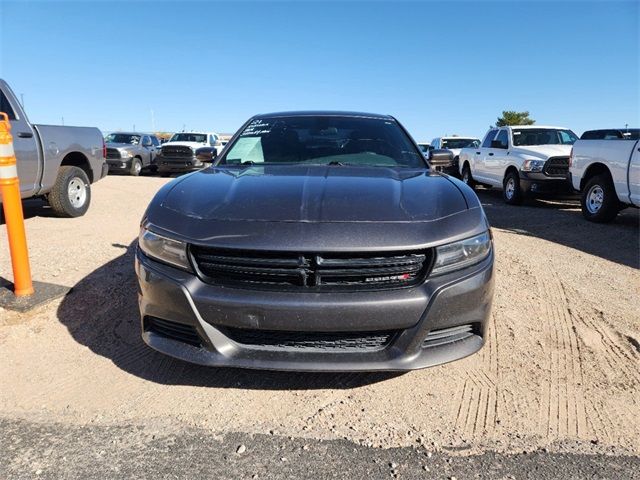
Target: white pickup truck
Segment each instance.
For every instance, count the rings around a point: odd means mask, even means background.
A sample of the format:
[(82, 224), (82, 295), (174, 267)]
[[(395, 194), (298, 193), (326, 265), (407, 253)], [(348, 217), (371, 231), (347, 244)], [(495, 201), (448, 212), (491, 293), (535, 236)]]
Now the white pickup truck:
[(163, 176), (167, 176), (173, 173), (177, 173), (188, 172), (201, 169), (205, 166), (204, 162), (196, 155), (198, 150), (206, 147), (210, 148), (213, 153), (212, 157), (215, 157), (223, 148), (219, 134), (212, 132), (178, 132), (173, 135), (170, 140), (162, 145), (160, 153), (156, 160), (158, 168), (158, 172)]
[(526, 195), (545, 192), (570, 191), (570, 186), (567, 180), (568, 167), (571, 147), (578, 137), (570, 130), (563, 127), (533, 126), (508, 126), (489, 130), (479, 148), (463, 148), (459, 155), (459, 164), (461, 179), (472, 187), (477, 183), (503, 189), (503, 200), (508, 204), (517, 205), (521, 203)]
[(620, 139), (613, 136), (599, 137), (604, 139), (584, 139), (588, 138), (598, 138), (598, 135), (584, 135), (574, 144), (570, 158), (569, 177), (574, 189), (581, 192), (581, 204), (583, 216), (589, 221), (598, 222), (608, 222), (613, 220), (621, 209), (631, 206), (640, 208), (640, 130), (634, 129)]
[(108, 173), (108, 166), (106, 162), (106, 148), (101, 132), (96, 128), (58, 126), (31, 124), (16, 97), (6, 82), (0, 79), (0, 111), (7, 114), (10, 122), (22, 199), (40, 197), (46, 200), (55, 214), (62, 217), (77, 217), (83, 215), (89, 207), (91, 199), (91, 184), (103, 178)]

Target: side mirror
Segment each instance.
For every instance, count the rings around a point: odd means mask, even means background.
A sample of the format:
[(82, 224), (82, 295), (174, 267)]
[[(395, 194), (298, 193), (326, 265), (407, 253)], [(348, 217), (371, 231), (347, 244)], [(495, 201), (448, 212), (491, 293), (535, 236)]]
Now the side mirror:
[(498, 140), (492, 140), (491, 143), (491, 148), (506, 149), (508, 148), (508, 146)]
[(214, 147), (203, 147), (196, 150), (196, 158), (202, 162), (208, 163), (212, 163), (216, 159), (217, 155), (217, 149)]
[(453, 165), (453, 154), (450, 150), (442, 149), (433, 149), (429, 151), (429, 152), (427, 157), (430, 165), (434, 167), (447, 167)]

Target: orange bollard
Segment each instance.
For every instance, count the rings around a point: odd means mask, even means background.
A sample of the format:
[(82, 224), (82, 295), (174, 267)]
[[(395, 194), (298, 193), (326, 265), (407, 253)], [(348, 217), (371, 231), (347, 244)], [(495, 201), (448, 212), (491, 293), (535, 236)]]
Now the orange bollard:
[(25, 231), (23, 214), (15, 155), (13, 147), (13, 139), (10, 132), (11, 126), (7, 113), (0, 112), (0, 163), (0, 187), (7, 230), (14, 278), (14, 295), (19, 296), (27, 296), (34, 293), (32, 282)]

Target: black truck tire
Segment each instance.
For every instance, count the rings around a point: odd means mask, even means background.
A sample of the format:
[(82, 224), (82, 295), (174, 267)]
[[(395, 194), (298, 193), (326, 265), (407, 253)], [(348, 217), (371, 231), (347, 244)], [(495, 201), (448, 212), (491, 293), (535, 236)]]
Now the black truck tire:
[(89, 207), (91, 199), (91, 189), (89, 180), (86, 173), (80, 167), (70, 166), (61, 166), (58, 172), (55, 184), (47, 196), (49, 204), (54, 212), (57, 216), (70, 218), (77, 217), (84, 215)]
[(584, 218), (591, 222), (602, 223), (611, 222), (617, 215), (620, 209), (620, 204), (610, 175), (606, 173), (601, 173), (590, 178), (587, 182), (582, 192), (581, 199), (581, 208)]

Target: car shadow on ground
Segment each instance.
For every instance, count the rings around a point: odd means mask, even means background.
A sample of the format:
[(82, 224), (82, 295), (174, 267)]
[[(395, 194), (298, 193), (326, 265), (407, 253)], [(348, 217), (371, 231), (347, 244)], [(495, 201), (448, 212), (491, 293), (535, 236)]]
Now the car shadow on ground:
[(640, 269), (640, 256), (638, 248), (640, 244), (640, 211), (633, 208), (624, 209), (613, 222), (608, 224), (598, 224), (587, 221), (582, 217), (578, 196), (554, 197), (544, 197), (529, 199), (521, 206), (509, 206), (504, 204), (501, 191), (497, 190), (478, 189), (477, 193), (492, 227), (524, 235), (532, 236), (559, 244), (624, 265)]
[(133, 375), (158, 384), (227, 388), (277, 390), (349, 389), (379, 382), (401, 375), (401, 373), (311, 373), (264, 371), (207, 367), (191, 364), (160, 354), (144, 344), (141, 338), (140, 323), (137, 301), (137, 283), (133, 266), (136, 241), (129, 245), (113, 244), (126, 250), (122, 255), (97, 269), (78, 282), (62, 301), (57, 312), (58, 319), (64, 325), (75, 340), (97, 354), (111, 360), (116, 366)]
[[(34, 198), (30, 199), (22, 200), (23, 215), (24, 219), (28, 219), (36, 217), (54, 217), (56, 216), (50, 206), (44, 199), (38, 198)], [(6, 223), (4, 213), (2, 208), (2, 204), (0, 204), (0, 225), (4, 225)]]

